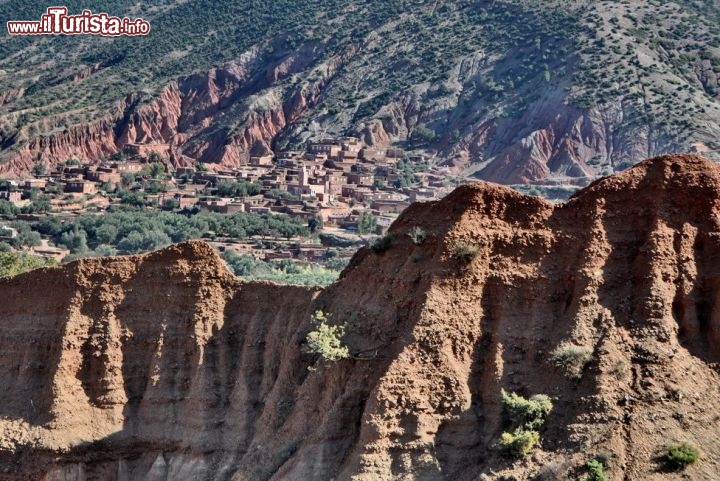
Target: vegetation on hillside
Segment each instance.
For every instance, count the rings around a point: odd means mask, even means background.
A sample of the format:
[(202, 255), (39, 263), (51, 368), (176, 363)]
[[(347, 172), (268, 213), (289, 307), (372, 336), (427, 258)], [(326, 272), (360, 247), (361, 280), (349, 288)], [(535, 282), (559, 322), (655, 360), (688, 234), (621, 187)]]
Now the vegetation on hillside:
[(697, 121), (696, 116), (717, 115), (718, 84), (717, 79), (720, 74), (720, 36), (716, 28), (720, 15), (720, 6), (714, 2), (649, 0), (642, 2), (614, 2), (608, 5), (600, 4), (582, 10), (581, 21), (584, 27), (584, 34), (579, 47), (580, 63), (574, 74), (570, 100), (578, 106), (588, 107), (618, 102), (630, 113), (626, 121), (628, 127), (644, 124), (652, 125), (656, 137), (686, 135), (691, 133)]
[[(305, 45), (319, 45), (323, 59), (353, 51), (358, 53), (348, 60), (345, 74), (356, 69), (364, 74), (340, 76), (329, 87), (321, 106), (329, 112), (352, 111), (356, 121), (376, 115), (382, 106), (414, 85), (430, 82), (436, 85), (425, 94), (429, 97), (462, 96), (467, 103), (479, 96), (486, 99), (488, 108), (502, 96), (516, 96), (522, 104), (538, 94), (533, 85), (564, 75), (572, 60), (571, 40), (579, 28), (572, 15), (555, 8), (537, 9), (523, 2), (476, 2), (468, 0), (438, 4), (434, 2), (397, 1), (281, 0), (270, 2), (177, 2), (165, 0), (148, 5), (128, 0), (108, 1), (104, 8), (109, 14), (149, 19), (152, 29), (148, 36), (101, 38), (94, 36), (13, 37), (0, 39), (0, 69), (14, 75), (0, 75), (0, 91), (26, 86), (25, 95), (11, 103), (3, 131), (8, 137), (15, 129), (32, 124), (36, 133), (85, 122), (104, 115), (125, 95), (133, 93), (135, 106), (147, 101), (172, 79), (206, 70), (233, 59), (257, 45), (261, 47), (260, 69)], [(477, 78), (460, 90), (446, 82), (459, 59), (477, 52), (487, 55), (521, 55), (524, 60), (520, 64), (503, 63), (481, 81)], [(10, 0), (0, 4), (0, 17), (33, 20), (43, 15), (46, 7)], [(295, 91), (320, 80), (321, 71), (311, 68), (303, 76), (286, 79), (285, 85)], [(419, 125), (413, 132), (412, 141), (420, 145), (437, 140), (435, 125)], [(73, 0), (65, 3), (70, 13), (77, 13), (88, 6)]]
[(665, 456), (665, 460), (670, 467), (671, 468), (677, 470), (681, 470), (692, 464), (696, 463), (700, 456), (699, 450), (694, 446), (686, 442), (669, 445), (667, 448), (667, 452)]
[(329, 318), (322, 310), (316, 310), (311, 318), (311, 322), (313, 329), (307, 334), (306, 341), (309, 351), (319, 355), (322, 360), (332, 362), (350, 357), (349, 348), (342, 342), (346, 332), (346, 324), (338, 324), (330, 325)]
[(328, 262), (324, 265), (304, 263), (292, 260), (264, 261), (248, 254), (242, 255), (226, 249), (222, 256), (234, 274), (246, 280), (253, 281), (271, 281), (282, 284), (303, 285), (327, 285), (337, 280), (340, 273), (348, 263), (347, 259), (335, 259)]
[(291, 238), (308, 234), (307, 226), (298, 220), (282, 215), (239, 213), (229, 215), (203, 212), (197, 214), (193, 211), (182, 213), (145, 210), (141, 208), (126, 207), (112, 210), (101, 215), (86, 214), (73, 218), (64, 218), (57, 216), (47, 216), (36, 222), (16, 220), (10, 224), (19, 231), (18, 247), (35, 245), (41, 234), (48, 237), (57, 245), (66, 247), (76, 256), (99, 255), (126, 254), (154, 250), (176, 242), (204, 237), (243, 239), (254, 236)]
[[(713, 2), (650, 0), (638, 2), (568, 2), (529, 0), (472, 1), (282, 0), (271, 2), (158, 1), (151, 4), (127, 0), (112, 0), (103, 7), (109, 14), (149, 19), (152, 29), (148, 36), (102, 38), (95, 36), (0, 36), (0, 92), (8, 92), (0, 107), (0, 153), (18, 148), (27, 138), (51, 134), (110, 115), (123, 118), (154, 100), (165, 85), (231, 62), (242, 63), (238, 94), (202, 136), (228, 137), (239, 132), (250, 111), (272, 108), (271, 97), (292, 104), (297, 95), (313, 93), (312, 111), (296, 120), (274, 140), (276, 148), (295, 148), (312, 132), (359, 133), (371, 119), (391, 127), (407, 147), (435, 149), (451, 153), (453, 144), (470, 142), (487, 121), (512, 126), (519, 117), (525, 119), (517, 134), (528, 134), (524, 129), (540, 128), (538, 109), (566, 104), (582, 109), (598, 107), (612, 127), (615, 143), (645, 143), (649, 152), (676, 150), (700, 139), (712, 149), (717, 147), (720, 86), (720, 33), (715, 27), (720, 19), (720, 7)], [(0, 3), (0, 17), (37, 20), (47, 6), (14, 0)], [(597, 158), (582, 159), (603, 175), (628, 166), (626, 157), (615, 162), (610, 151)], [(270, 81), (268, 71), (287, 60), (292, 68)], [(396, 186), (406, 186), (415, 173), (408, 167)], [(72, 14), (88, 6), (75, 0), (65, 3)]]
[(39, 268), (54, 265), (54, 262), (47, 260), (42, 257), (33, 255), (23, 252), (2, 251), (0, 254), (0, 277), (13, 276)]
[(540, 435), (539, 430), (544, 424), (548, 415), (552, 410), (553, 406), (549, 396), (542, 394), (533, 395), (529, 399), (512, 392), (508, 393), (502, 388), (501, 399), (506, 417), (511, 425), (512, 429), (501, 434), (499, 445), (503, 448), (513, 457), (519, 458), (528, 455), (532, 449), (540, 443)]

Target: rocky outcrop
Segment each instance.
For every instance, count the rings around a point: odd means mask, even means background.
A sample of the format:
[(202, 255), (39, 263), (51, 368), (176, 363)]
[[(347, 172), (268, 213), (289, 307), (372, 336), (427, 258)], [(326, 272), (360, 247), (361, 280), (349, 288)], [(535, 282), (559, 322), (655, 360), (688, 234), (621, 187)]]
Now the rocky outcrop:
[[(716, 433), (720, 332), (716, 324), (720, 170), (702, 157), (672, 155), (646, 161), (624, 173), (594, 183), (564, 204), (556, 205), (486, 182), (463, 186), (439, 202), (412, 205), (392, 226), (386, 250), (362, 248), (336, 283), (324, 290), (242, 282), (231, 276), (208, 246), (194, 241), (142, 256), (84, 260), (0, 281), (6, 300), (0, 309), (0, 429), (0, 479), (9, 480), (398, 480), (555, 479), (583, 477), (584, 462), (596, 455), (608, 460), (610, 480), (677, 479), (655, 459), (669, 442), (688, 441), (702, 448), (701, 460), (686, 471), (694, 479), (713, 479), (720, 463), (720, 445)], [(495, 445), (505, 426), (499, 397), (501, 388), (526, 394), (546, 393), (555, 405), (542, 432), (542, 445), (523, 461), (509, 461)], [(351, 359), (324, 363), (304, 347), (312, 312), (318, 309), (346, 327)], [(571, 344), (591, 355), (576, 377), (569, 377), (550, 360), (556, 348)], [(427, 234), (422, 242), (413, 242), (408, 232), (420, 228)]]
[(273, 84), (305, 67), (317, 52), (308, 47), (284, 57), (275, 64), (265, 65), (259, 57), (259, 52), (254, 50), (232, 63), (205, 73), (183, 78), (166, 86), (153, 98), (139, 94), (130, 94), (104, 119), (90, 124), (71, 127), (46, 136), (32, 137), (17, 149), (4, 152), (5, 162), (0, 165), (0, 175), (12, 177), (29, 172), (37, 162), (50, 166), (75, 158), (92, 162), (121, 150), (125, 144), (131, 143), (168, 145), (165, 155), (176, 167), (194, 161), (219, 163), (229, 167), (235, 167), (248, 160), (250, 156), (271, 153), (271, 144), (275, 136), (314, 102), (313, 96), (319, 93), (301, 91), (286, 105), (279, 96), (266, 90)]

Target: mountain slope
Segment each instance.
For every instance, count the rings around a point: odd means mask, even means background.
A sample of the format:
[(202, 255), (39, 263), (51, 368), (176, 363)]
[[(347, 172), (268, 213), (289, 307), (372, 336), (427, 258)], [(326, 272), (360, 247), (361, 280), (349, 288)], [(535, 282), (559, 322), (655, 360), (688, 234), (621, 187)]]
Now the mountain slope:
[[(109, 2), (107, 9), (116, 15), (143, 16), (153, 25), (150, 36), (108, 39), (87, 36), (0, 38), (0, 92), (2, 173), (27, 172), (37, 161), (51, 164), (73, 157), (93, 160), (119, 150), (127, 141), (172, 143), (175, 163), (183, 162), (182, 154), (196, 160), (236, 165), (250, 156), (297, 145), (309, 137), (353, 133), (376, 145), (394, 144), (431, 151), (452, 170), (503, 183), (518, 183), (556, 178), (584, 179), (626, 168), (635, 159), (670, 151), (695, 148), (714, 156), (719, 128), (717, 72), (720, 68), (720, 38), (713, 27), (719, 17), (717, 7), (706, 2), (538, 2), (529, 0), (433, 2), (314, 2), (159, 2), (151, 8), (128, 1)], [(0, 5), (0, 17), (19, 19), (38, 19), (42, 10), (12, 0)], [(83, 7), (71, 1), (71, 13)]]
[[(271, 480), (312, 479), (365, 480), (558, 479), (582, 476), (584, 463), (596, 455), (608, 459), (610, 480), (678, 479), (656, 460), (668, 443), (687, 441), (701, 448), (701, 460), (686, 471), (694, 479), (713, 480), (720, 463), (717, 418), (719, 340), (716, 317), (720, 173), (711, 162), (696, 156), (667, 156), (647, 161), (624, 173), (595, 183), (561, 206), (485, 183), (463, 186), (440, 202), (412, 205), (392, 227), (387, 249), (361, 249), (338, 282), (324, 290), (241, 282), (230, 275), (206, 244), (191, 242), (142, 256), (85, 260), (0, 281), (8, 302), (0, 304), (0, 379), (7, 388), (0, 393), (0, 480)], [(551, 395), (554, 406), (542, 431), (542, 447), (515, 463), (496, 448), (504, 424), (500, 390)], [(334, 323), (345, 323), (352, 358), (325, 364), (303, 347), (313, 310), (322, 309)], [(569, 343), (591, 354), (574, 377), (553, 365), (552, 352)], [(414, 227), (428, 234), (418, 246), (407, 234)]]

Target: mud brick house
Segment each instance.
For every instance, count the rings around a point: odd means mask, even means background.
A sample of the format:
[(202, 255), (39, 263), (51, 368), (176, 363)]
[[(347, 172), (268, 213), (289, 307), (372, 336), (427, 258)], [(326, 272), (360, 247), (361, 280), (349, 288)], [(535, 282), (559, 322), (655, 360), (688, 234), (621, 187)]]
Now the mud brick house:
[(176, 192), (173, 197), (178, 203), (178, 208), (182, 209), (193, 206), (197, 204), (199, 199), (194, 193), (188, 193)]
[(110, 167), (99, 167), (94, 170), (88, 170), (85, 176), (87, 180), (100, 183), (106, 183), (115, 185), (119, 183), (121, 179), (121, 175), (117, 170)]
[(243, 198), (243, 201), (246, 211), (250, 211), (251, 208), (265, 206), (269, 201), (262, 195), (257, 195), (255, 196), (250, 196)]
[(309, 245), (303, 245), (299, 247), (295, 253), (295, 256), (299, 259), (304, 260), (310, 262), (319, 262), (325, 260), (327, 256), (328, 249), (320, 244), (311, 244)]
[(153, 152), (166, 157), (170, 154), (170, 147), (168, 144), (154, 143), (128, 143), (123, 146), (123, 153), (128, 156), (135, 157), (148, 157)]
[(273, 155), (266, 155), (264, 156), (251, 156), (248, 163), (252, 166), (271, 166), (273, 162)]
[(62, 171), (62, 178), (82, 178), (85, 176), (88, 169), (82, 166), (71, 166), (69, 167), (65, 167)]
[(355, 184), (359, 186), (372, 186), (374, 181), (374, 174), (355, 172), (350, 173), (346, 174), (347, 180), (349, 184)]
[(72, 193), (93, 194), (97, 192), (97, 187), (95, 183), (90, 181), (84, 180), (69, 180), (64, 183), (64, 192), (68, 193)]
[(354, 184), (347, 184), (342, 187), (342, 196), (349, 199), (354, 199), (355, 201), (362, 202), (366, 201), (372, 194), (371, 188), (358, 186)]
[(359, 155), (360, 159), (365, 160), (374, 160), (372, 161), (384, 160), (386, 157), (386, 150), (367, 148), (367, 147), (360, 150)]
[(338, 170), (345, 172), (351, 172), (353, 167), (357, 165), (357, 162), (353, 161), (348, 161), (330, 160), (326, 163), (326, 167)]
[(11, 202), (16, 202), (20, 201), (22, 197), (22, 193), (19, 191), (13, 191), (3, 190), (5, 191), (0, 191), (0, 199), (5, 200)]
[(120, 173), (136, 173), (141, 171), (144, 166), (142, 163), (134, 161), (128, 161), (126, 162), (118, 162), (111, 164), (111, 168), (115, 168)]
[(371, 203), (370, 208), (375, 211), (379, 212), (381, 214), (399, 214), (411, 204), (407, 201), (391, 200), (376, 200)]
[[(363, 146), (362, 142), (359, 138), (355, 137), (346, 136), (338, 139), (340, 143), (342, 151), (343, 152), (357, 154), (359, 153)], [(357, 155), (354, 156), (357, 157)]]
[(358, 160), (358, 152), (352, 151), (341, 151), (338, 156), (338, 160), (339, 159), (344, 162), (357, 162)]
[(193, 177), (195, 173), (195, 169), (191, 167), (178, 167), (175, 172), (174, 176), (177, 178), (181, 178), (183, 177), (188, 178), (188, 179)]
[(188, 183), (184, 184), (179, 184), (178, 189), (186, 193), (195, 193), (200, 192), (204, 190), (208, 187), (207, 183)]
[(347, 184), (348, 180), (342, 172), (328, 172), (325, 176), (326, 192), (330, 195), (334, 196), (338, 196), (342, 194), (342, 186)]
[(438, 192), (436, 189), (422, 188), (415, 189), (405, 189), (404, 191), (409, 197), (411, 202), (416, 202), (420, 201), (433, 200), (438, 197)]
[(328, 158), (332, 158), (337, 157), (339, 152), (342, 150), (342, 146), (336, 140), (328, 139), (324, 139), (316, 142), (309, 141), (307, 145), (307, 151), (312, 154), (326, 154)]
[(16, 229), (6, 226), (0, 226), (0, 239), (3, 240), (11, 240), (17, 237), (18, 233)]
[(38, 255), (46, 259), (51, 259), (60, 262), (65, 257), (70, 254), (70, 250), (62, 248), (49, 246), (41, 246), (39, 247), (35, 247), (30, 250), (34, 253), (32, 254)]
[(244, 212), (246, 211), (244, 202), (240, 200), (212, 196), (214, 197), (203, 197), (198, 200), (196, 204), (202, 209), (207, 211), (225, 214), (230, 214), (238, 212)]
[(386, 157), (388, 158), (392, 158), (399, 159), (404, 157), (406, 152), (402, 149), (398, 148), (388, 148), (386, 151)]
[(265, 261), (277, 260), (292, 259), (294, 255), (288, 251), (269, 251), (265, 253), (264, 258)]

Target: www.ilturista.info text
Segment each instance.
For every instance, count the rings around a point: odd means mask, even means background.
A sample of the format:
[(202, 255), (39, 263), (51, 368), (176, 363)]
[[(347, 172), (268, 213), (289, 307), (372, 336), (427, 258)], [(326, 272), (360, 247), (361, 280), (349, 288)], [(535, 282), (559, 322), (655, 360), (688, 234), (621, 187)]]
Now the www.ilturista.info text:
[(93, 14), (90, 10), (84, 10), (80, 15), (67, 15), (67, 7), (51, 7), (47, 9), (47, 13), (42, 15), (40, 21), (7, 21), (8, 33), (12, 35), (79, 34), (88, 34), (108, 36), (131, 35), (147, 35), (150, 31), (150, 24), (141, 18), (134, 19), (122, 18), (111, 16), (106, 13)]

